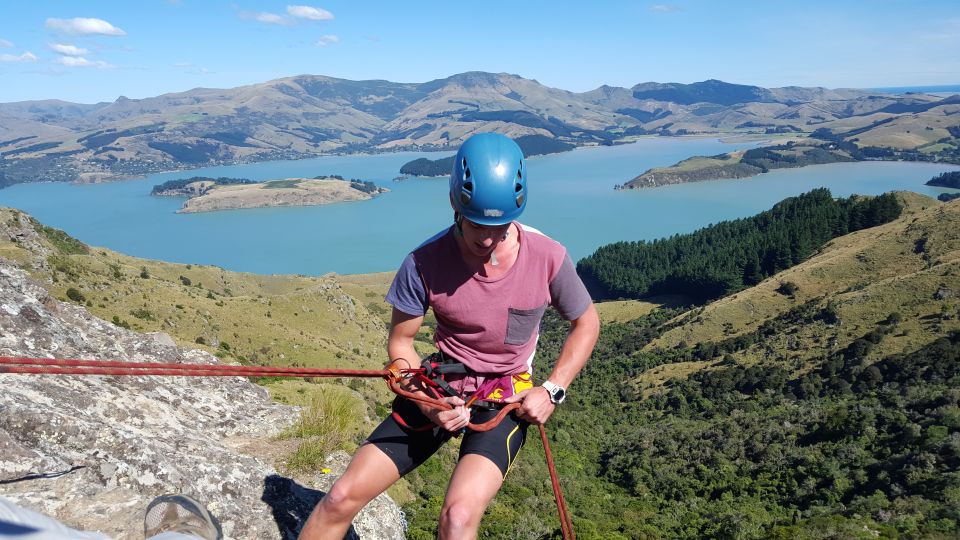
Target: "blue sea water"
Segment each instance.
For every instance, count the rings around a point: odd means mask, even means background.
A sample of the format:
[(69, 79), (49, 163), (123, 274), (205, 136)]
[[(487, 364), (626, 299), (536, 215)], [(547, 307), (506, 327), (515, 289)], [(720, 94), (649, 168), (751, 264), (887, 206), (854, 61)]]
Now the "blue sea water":
[[(314, 159), (227, 166), (152, 175), (140, 180), (88, 185), (45, 183), (16, 185), (0, 191), (0, 206), (17, 207), (89, 244), (106, 247), (132, 256), (195, 264), (213, 264), (231, 270), (271, 274), (363, 273), (394, 270), (408, 251), (452, 221), (445, 179), (415, 179), (393, 182), (402, 164), (417, 157), (440, 158), (450, 153), (407, 153), (331, 156)], [(679, 139), (649, 138), (630, 145), (578, 149), (570, 152), (528, 159), (530, 198), (523, 220), (565, 244), (575, 260), (588, 255), (598, 247), (614, 241), (652, 239), (688, 232), (719, 221), (748, 216), (770, 208), (776, 202), (821, 186), (830, 188), (834, 195), (878, 194), (892, 190), (910, 190), (933, 196), (946, 190), (923, 185), (934, 175), (960, 167), (945, 165), (890, 162), (845, 163), (770, 172), (750, 179), (713, 181), (630, 191), (612, 189), (651, 167), (668, 165), (693, 155), (712, 155), (758, 144), (724, 142), (714, 139)], [(326, 174), (369, 180), (392, 190), (371, 200), (312, 207), (266, 208), (177, 215), (183, 199), (149, 196), (152, 186), (168, 180), (198, 175), (242, 177), (260, 180), (294, 177), (311, 177)]]
[(946, 93), (951, 94), (956, 93), (960, 93), (960, 85), (930, 85), (926, 86), (889, 87), (874, 88), (868, 90), (893, 94), (920, 93)]

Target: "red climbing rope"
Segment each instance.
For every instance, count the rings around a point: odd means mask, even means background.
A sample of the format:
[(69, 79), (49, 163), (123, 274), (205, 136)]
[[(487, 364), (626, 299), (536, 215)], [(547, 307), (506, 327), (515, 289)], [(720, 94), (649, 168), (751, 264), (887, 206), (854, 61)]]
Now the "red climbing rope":
[[(117, 376), (200, 376), (284, 377), (304, 378), (319, 377), (372, 377), (385, 379), (390, 389), (398, 395), (440, 410), (451, 410), (452, 406), (438, 399), (405, 390), (401, 386), (401, 380), (405, 377), (421, 373), (423, 369), (358, 370), (257, 366), (245, 366), (214, 364), (192, 364), (44, 358), (9, 357), (0, 356), (0, 374), (112, 375)], [(543, 425), (539, 425), (544, 448), (559, 514), (564, 540), (575, 540), (571, 522), (561, 490)], [(479, 424), (468, 424), (468, 428), (475, 431), (488, 431), (498, 425), (507, 414), (520, 407), (520, 403), (512, 403), (503, 407), (492, 420)]]
[(88, 375), (153, 375), (176, 376), (250, 376), (323, 377), (369, 377), (388, 378), (392, 374), (387, 370), (358, 370), (257, 366), (242, 366), (215, 364), (192, 364), (90, 360), (7, 357), (0, 357), (0, 373)]
[(542, 443), (554, 493), (561, 525), (561, 531), (565, 540), (575, 540), (575, 536), (573, 530), (572, 522), (568, 512), (554, 464), (544, 425), (539, 426)]

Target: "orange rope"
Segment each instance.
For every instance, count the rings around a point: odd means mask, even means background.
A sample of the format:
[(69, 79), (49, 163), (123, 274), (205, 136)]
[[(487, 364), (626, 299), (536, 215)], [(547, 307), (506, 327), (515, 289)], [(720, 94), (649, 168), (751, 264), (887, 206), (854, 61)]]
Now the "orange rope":
[(547, 464), (550, 474), (553, 489), (560, 519), (561, 529), (564, 540), (575, 540), (575, 537), (571, 519), (569, 515), (554, 464), (544, 425), (540, 424), (539, 428)]

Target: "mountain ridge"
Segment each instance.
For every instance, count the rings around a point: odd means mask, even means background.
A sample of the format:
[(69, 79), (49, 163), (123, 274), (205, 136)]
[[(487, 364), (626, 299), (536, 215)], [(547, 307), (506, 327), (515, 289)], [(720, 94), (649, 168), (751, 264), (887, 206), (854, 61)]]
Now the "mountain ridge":
[(605, 85), (590, 91), (578, 93), (546, 86), (514, 74), (476, 71), (420, 83), (398, 83), (382, 80), (353, 81), (320, 75), (303, 74), (227, 89), (199, 88), (138, 99), (120, 98), (110, 103), (76, 104), (55, 100), (0, 103), (0, 186), (39, 180), (69, 181), (113, 179), (163, 171), (222, 164), (311, 157), (333, 153), (378, 152), (401, 150), (450, 150), (475, 132), (496, 131), (512, 137), (541, 136), (577, 146), (624, 143), (645, 135), (674, 136), (678, 135), (763, 134), (778, 130), (802, 134), (840, 122), (858, 129), (885, 108), (894, 107), (901, 115), (934, 114), (906, 112), (935, 106), (940, 97), (921, 94), (898, 96), (861, 90), (788, 87), (771, 89), (712, 80), (687, 85), (676, 83), (642, 83), (630, 89)]

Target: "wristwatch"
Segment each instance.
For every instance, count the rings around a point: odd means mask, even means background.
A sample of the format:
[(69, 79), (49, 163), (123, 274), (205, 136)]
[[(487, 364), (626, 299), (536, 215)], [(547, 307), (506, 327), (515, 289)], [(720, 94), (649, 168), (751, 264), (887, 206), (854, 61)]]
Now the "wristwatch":
[(556, 405), (562, 403), (566, 397), (566, 389), (547, 380), (542, 385), (548, 392), (551, 402)]

